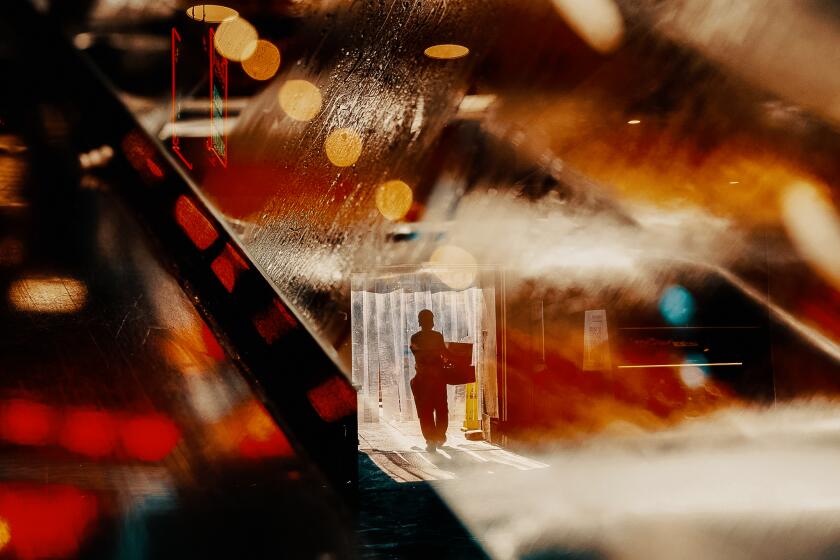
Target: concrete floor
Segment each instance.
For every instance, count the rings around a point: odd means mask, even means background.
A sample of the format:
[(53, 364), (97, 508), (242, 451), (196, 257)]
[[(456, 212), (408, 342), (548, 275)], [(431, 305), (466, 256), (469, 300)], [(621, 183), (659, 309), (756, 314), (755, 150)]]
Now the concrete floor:
[(524, 471), (545, 468), (546, 464), (519, 455), (483, 441), (468, 441), (460, 427), (460, 423), (453, 420), (447, 432), (447, 443), (435, 452), (426, 452), (424, 440), (417, 421), (408, 422), (384, 421), (376, 423), (363, 423), (359, 425), (360, 451), (368, 456), (373, 463), (396, 482), (408, 482), (450, 480), (464, 478), (464, 473), (469, 472), (471, 477), (489, 475), (507, 471)]

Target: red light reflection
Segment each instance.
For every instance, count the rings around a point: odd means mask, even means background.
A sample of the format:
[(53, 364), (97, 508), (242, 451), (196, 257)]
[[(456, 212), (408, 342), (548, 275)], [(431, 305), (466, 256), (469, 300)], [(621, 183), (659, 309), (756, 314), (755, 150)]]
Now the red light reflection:
[(117, 444), (121, 443), (122, 451), (131, 458), (147, 461), (158, 461), (166, 457), (180, 440), (180, 431), (173, 421), (166, 416), (157, 413), (121, 417), (118, 413), (90, 408), (74, 408), (62, 413), (45, 404), (23, 399), (14, 399), (0, 403), (0, 439), (19, 445), (40, 446), (57, 443), (69, 451), (93, 458), (115, 457), (120, 455)]
[(117, 425), (112, 415), (108, 412), (91, 409), (79, 409), (67, 413), (61, 430), (59, 439), (62, 446), (71, 451), (94, 458), (104, 457), (113, 454), (117, 441)]
[(150, 414), (126, 419), (120, 429), (120, 437), (124, 451), (131, 457), (145, 461), (158, 461), (164, 459), (177, 444), (180, 438), (180, 432), (176, 425), (168, 418), (159, 414)]
[(0, 405), (0, 437), (9, 442), (21, 445), (44, 445), (51, 442), (54, 432), (54, 415), (50, 407), (37, 402), (20, 399), (14, 399)]
[(83, 539), (89, 531), (98, 514), (98, 504), (95, 496), (87, 494), (72, 486), (56, 485), (4, 484), (0, 486), (0, 518), (4, 519), (8, 526), (9, 540), (6, 549), (16, 557), (24, 559), (51, 558), (63, 558), (75, 556)]

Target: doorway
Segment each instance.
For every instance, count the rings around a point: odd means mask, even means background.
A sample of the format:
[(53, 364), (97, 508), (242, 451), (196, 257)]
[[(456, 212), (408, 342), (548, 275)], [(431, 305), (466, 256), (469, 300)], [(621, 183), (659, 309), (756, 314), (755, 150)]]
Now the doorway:
[(498, 399), (496, 366), (496, 271), (490, 267), (424, 266), (389, 267), (352, 275), (351, 295), (352, 315), (352, 376), (359, 393), (359, 424), (383, 422), (417, 422), (417, 414), (409, 382), (415, 374), (415, 360), (410, 348), (410, 337), (419, 330), (418, 313), (426, 308), (434, 314), (434, 327), (451, 347), (471, 351), (471, 364), (475, 366), (476, 380), (475, 384), (448, 386), (450, 425), (469, 430), (489, 431), (489, 418), (498, 417)]

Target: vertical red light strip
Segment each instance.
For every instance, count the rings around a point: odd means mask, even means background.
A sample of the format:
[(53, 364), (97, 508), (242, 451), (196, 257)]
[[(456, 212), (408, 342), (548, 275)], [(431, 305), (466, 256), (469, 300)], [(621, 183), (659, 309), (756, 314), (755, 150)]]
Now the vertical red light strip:
[(177, 112), (177, 91), (176, 84), (177, 44), (181, 42), (181, 37), (173, 26), (171, 38), (171, 71), (172, 93), (172, 100), (171, 123), (172, 128), (171, 135), (171, 143), (173, 152), (176, 153), (189, 170), (193, 169), (192, 164), (185, 158), (180, 149), (180, 142), (176, 132)]
[(213, 135), (213, 103), (214, 97), (213, 93), (214, 71), (214, 54), (215, 50), (214, 39), (215, 34), (213, 28), (211, 27), (208, 32), (209, 68), (209, 90), (208, 94), (209, 108), (209, 125), (207, 143), (208, 150), (213, 151), (213, 145), (212, 141)]
[(228, 140), (226, 126), (228, 119), (228, 63), (226, 59), (224, 62), (224, 107), (223, 136), (225, 155), (223, 164), (226, 168), (228, 157)]

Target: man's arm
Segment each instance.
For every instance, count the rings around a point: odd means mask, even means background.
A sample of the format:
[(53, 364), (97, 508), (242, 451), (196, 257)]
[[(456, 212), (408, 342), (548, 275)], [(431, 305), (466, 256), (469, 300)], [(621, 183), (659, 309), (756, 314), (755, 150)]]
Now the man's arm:
[(446, 345), (445, 340), (442, 333), (437, 332), (436, 342), (435, 347), (437, 351), (439, 351), (442, 361), (447, 362), (449, 358), (449, 354)]

